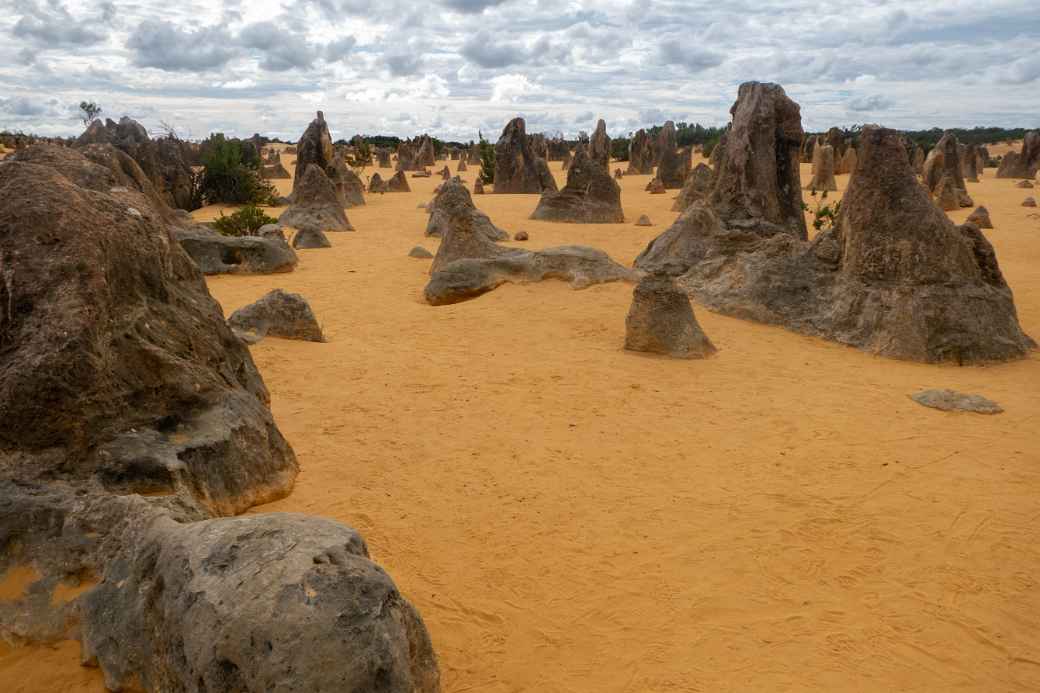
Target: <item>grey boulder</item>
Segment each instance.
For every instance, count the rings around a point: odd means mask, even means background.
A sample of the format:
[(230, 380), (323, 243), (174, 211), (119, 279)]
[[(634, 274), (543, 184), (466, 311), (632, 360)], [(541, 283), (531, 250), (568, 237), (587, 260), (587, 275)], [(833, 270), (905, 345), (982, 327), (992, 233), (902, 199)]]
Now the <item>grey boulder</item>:
[(235, 311), (228, 319), (228, 324), (239, 336), (246, 335), (247, 341), (257, 341), (265, 336), (271, 336), (306, 341), (323, 342), (324, 338), (320, 325), (306, 300), (299, 294), (285, 292), (281, 289), (274, 289), (257, 301)]

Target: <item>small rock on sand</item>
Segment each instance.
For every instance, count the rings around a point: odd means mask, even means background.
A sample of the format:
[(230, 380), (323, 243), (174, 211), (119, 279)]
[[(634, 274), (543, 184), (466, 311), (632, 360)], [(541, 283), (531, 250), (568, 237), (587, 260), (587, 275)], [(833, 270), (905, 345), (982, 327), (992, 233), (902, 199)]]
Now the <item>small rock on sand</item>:
[(409, 257), (421, 259), (428, 259), (433, 258), (433, 254), (422, 246), (415, 246), (408, 253)]
[(996, 414), (1004, 411), (998, 404), (980, 395), (962, 393), (947, 389), (934, 389), (919, 392), (909, 396), (916, 402), (924, 406), (945, 411), (963, 411), (984, 414)]

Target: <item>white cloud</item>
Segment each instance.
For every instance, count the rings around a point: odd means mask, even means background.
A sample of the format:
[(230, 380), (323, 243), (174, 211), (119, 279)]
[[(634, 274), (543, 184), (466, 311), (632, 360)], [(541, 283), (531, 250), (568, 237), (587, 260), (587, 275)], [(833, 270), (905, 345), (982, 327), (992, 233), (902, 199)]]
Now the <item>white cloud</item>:
[(495, 103), (514, 103), (524, 96), (538, 91), (538, 86), (530, 81), (527, 77), (521, 74), (507, 74), (494, 77), (490, 80), (492, 91), (489, 100)]

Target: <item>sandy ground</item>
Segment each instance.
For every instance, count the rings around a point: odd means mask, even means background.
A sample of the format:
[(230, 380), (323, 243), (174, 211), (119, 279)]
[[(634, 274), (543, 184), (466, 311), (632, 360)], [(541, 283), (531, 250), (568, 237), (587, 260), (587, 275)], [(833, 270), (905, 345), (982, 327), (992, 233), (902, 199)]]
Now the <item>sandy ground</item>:
[[(293, 511), (331, 516), (361, 530), (373, 554), (422, 613), (439, 654), (445, 692), (518, 692), (1039, 690), (1040, 682), (1040, 352), (1020, 362), (988, 367), (938, 367), (882, 359), (842, 346), (697, 309), (698, 319), (720, 352), (709, 360), (688, 362), (630, 354), (621, 349), (632, 286), (614, 283), (575, 292), (562, 282), (505, 286), (466, 304), (433, 308), (420, 301), (430, 262), (406, 257), (414, 244), (436, 251), (437, 240), (422, 237), (427, 215), (416, 204), (429, 200), (439, 179), (409, 179), (413, 193), (369, 196), (367, 206), (347, 211), (357, 233), (329, 234), (334, 248), (302, 251), (298, 271), (276, 276), (211, 278), (209, 287), (228, 313), (278, 286), (306, 296), (329, 337), (324, 345), (268, 338), (252, 349), (272, 395), (274, 416), (299, 456), (302, 471), (292, 496), (255, 511)], [(530, 248), (575, 243), (597, 246), (626, 264), (673, 220), (672, 197), (643, 193), (647, 175), (622, 180), (626, 216), (648, 214), (656, 226), (552, 224), (527, 220), (538, 196), (477, 196), (475, 200), (501, 228), (530, 233)], [(1027, 193), (989, 171), (968, 192), (991, 212), (996, 229), (989, 231), (1027, 331), (1040, 338), (1040, 219), (1018, 205)], [(98, 691), (101, 676), (75, 666), (75, 645), (0, 651), (0, 690)], [(1007, 413), (990, 417), (925, 410), (906, 395), (936, 386), (980, 393), (1004, 405)]]

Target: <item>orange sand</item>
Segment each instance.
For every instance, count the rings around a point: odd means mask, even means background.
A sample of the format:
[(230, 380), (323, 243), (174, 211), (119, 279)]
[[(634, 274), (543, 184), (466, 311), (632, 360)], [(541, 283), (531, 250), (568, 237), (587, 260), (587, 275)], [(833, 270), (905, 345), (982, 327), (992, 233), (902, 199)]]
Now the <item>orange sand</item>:
[[(228, 313), (277, 286), (306, 295), (326, 330), (326, 345), (267, 338), (252, 349), (272, 395), (274, 416), (299, 456), (302, 472), (290, 498), (255, 510), (296, 511), (334, 517), (362, 531), (373, 554), (422, 613), (433, 637), (447, 692), (838, 691), (1038, 690), (1040, 684), (1040, 551), (1040, 352), (1016, 363), (980, 368), (938, 367), (880, 359), (846, 347), (697, 309), (698, 319), (720, 351), (710, 360), (687, 362), (636, 355), (621, 350), (632, 286), (614, 283), (576, 292), (562, 282), (504, 286), (469, 303), (433, 308), (420, 301), (429, 262), (406, 257), (413, 244), (436, 250), (437, 240), (422, 237), (427, 215), (415, 205), (430, 199), (436, 179), (408, 179), (414, 193), (369, 196), (367, 206), (347, 212), (358, 232), (331, 234), (333, 249), (302, 251), (298, 270), (288, 275), (210, 278), (210, 288)], [(479, 196), (474, 199), (503, 229), (529, 231), (531, 248), (573, 243), (598, 246), (626, 264), (673, 220), (672, 197), (643, 193), (648, 176), (623, 179), (626, 217), (647, 213), (656, 226), (552, 224), (527, 220), (538, 196)], [(1040, 338), (1040, 219), (1018, 206), (1026, 193), (989, 171), (969, 192), (990, 211), (997, 229), (989, 231), (1027, 331)], [(40, 665), (40, 647), (0, 657), (0, 690), (102, 690), (98, 673), (93, 688), (72, 688), (84, 675), (71, 652)], [(906, 395), (936, 386), (980, 393), (1004, 405), (1007, 413), (993, 417), (938, 412), (915, 405)]]

